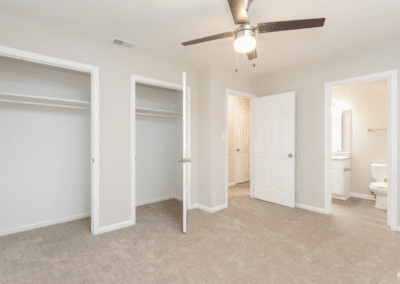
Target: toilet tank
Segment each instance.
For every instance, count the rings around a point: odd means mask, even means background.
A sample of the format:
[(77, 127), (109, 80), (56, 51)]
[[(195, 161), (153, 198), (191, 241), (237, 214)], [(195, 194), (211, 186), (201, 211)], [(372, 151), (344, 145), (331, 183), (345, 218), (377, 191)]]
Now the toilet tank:
[(379, 182), (384, 180), (384, 178), (387, 178), (387, 164), (371, 164), (371, 169), (372, 175), (375, 181)]

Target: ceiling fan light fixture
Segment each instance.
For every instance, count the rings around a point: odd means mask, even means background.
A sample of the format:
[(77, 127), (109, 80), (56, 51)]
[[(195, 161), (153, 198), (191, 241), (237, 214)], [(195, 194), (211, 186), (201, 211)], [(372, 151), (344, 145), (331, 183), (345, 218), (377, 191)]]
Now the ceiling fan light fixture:
[(256, 46), (255, 32), (253, 27), (249, 25), (241, 25), (235, 32), (235, 37), (234, 48), (236, 52), (241, 53), (248, 53), (254, 50)]

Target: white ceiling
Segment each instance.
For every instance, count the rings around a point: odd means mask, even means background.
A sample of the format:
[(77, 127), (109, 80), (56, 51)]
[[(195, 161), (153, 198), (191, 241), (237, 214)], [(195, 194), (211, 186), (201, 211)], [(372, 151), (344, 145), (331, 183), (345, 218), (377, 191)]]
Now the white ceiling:
[[(1, 0), (0, 11), (58, 29), (78, 34), (90, 39), (110, 44), (115, 37), (136, 43), (135, 50), (166, 58), (179, 58), (196, 64), (200, 67), (214, 64), (223, 69), (235, 70), (235, 53), (233, 47), (233, 37), (186, 47), (179, 43), (202, 37), (234, 30), (235, 28), (227, 0), (148, 0), (144, 1), (130, 0), (85, 0)], [(325, 27), (321, 28), (258, 35), (256, 67), (253, 68), (246, 55), (238, 55), (239, 71), (250, 75), (261, 74), (309, 61), (325, 58), (399, 35), (400, 31), (400, 0), (254, 0), (250, 7), (249, 16), (251, 24), (255, 25), (260, 22), (267, 22), (326, 17)]]

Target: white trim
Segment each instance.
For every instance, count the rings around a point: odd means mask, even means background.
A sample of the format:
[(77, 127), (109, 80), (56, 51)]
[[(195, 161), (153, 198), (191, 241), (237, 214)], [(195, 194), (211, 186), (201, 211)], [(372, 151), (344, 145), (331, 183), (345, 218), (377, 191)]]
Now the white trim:
[(352, 192), (351, 191), (350, 196), (358, 198), (360, 198), (368, 200), (376, 200), (376, 199), (373, 195), (363, 194), (355, 193)]
[(195, 209), (197, 209), (199, 205), (198, 203), (194, 203), (196, 204), (192, 204), (191, 206), (188, 206), (188, 210)]
[(142, 201), (136, 203), (136, 207), (139, 206), (150, 204), (154, 203), (168, 200), (176, 198), (177, 197), (171, 196), (166, 196), (164, 197), (156, 198), (148, 200)]
[(183, 201), (183, 198), (179, 196), (172, 196), (171, 199), (176, 199), (180, 201)]
[(225, 204), (212, 208), (202, 205), (198, 203), (194, 203), (196, 204), (193, 204), (189, 207), (187, 208), (190, 210), (195, 209), (199, 209), (206, 212), (210, 213), (214, 213), (218, 211), (222, 210), (228, 207), (228, 206), (229, 205)]
[(336, 199), (344, 201), (350, 198), (351, 195), (345, 196), (338, 195), (334, 194), (332, 194), (331, 197), (332, 199)]
[(388, 221), (392, 230), (396, 230), (398, 226), (398, 183), (397, 179), (398, 143), (398, 134), (399, 130), (398, 119), (398, 113), (397, 70), (393, 70), (384, 72), (347, 79), (328, 83), (325, 84), (325, 105), (324, 109), (325, 115), (325, 152), (324, 156), (325, 164), (324, 168), (325, 174), (325, 183), (324, 187), (325, 203), (325, 210), (327, 214), (331, 214), (331, 140), (331, 114), (330, 110), (332, 97), (332, 88), (334, 87), (383, 79), (388, 79), (388, 164), (388, 170), (389, 174), (388, 181), (388, 198), (389, 202), (388, 207)]
[(236, 185), (238, 183), (233, 182), (232, 183), (228, 183), (228, 187), (231, 187)]
[[(131, 75), (131, 219), (134, 224), (136, 221), (136, 211), (135, 207), (138, 206), (135, 202), (135, 181), (136, 165), (135, 161), (136, 151), (136, 133), (135, 129), (136, 125), (136, 105), (135, 101), (136, 95), (136, 83), (141, 83), (149, 85), (172, 89), (180, 91), (183, 91), (183, 85), (177, 84), (136, 75)], [(191, 90), (190, 86), (186, 86), (187, 112), (187, 133), (189, 133), (187, 140), (188, 149), (187, 150), (187, 154), (188, 158), (191, 158)], [(188, 208), (191, 208), (191, 163), (187, 163), (187, 176), (188, 180), (187, 187), (187, 199)]]
[(212, 208), (199, 204), (198, 203), (197, 208), (209, 213), (214, 213), (218, 211), (222, 210), (228, 207), (228, 206), (229, 205), (225, 204), (215, 207)]
[(91, 216), (91, 212), (86, 212), (88, 213), (84, 213), (56, 219), (37, 223), (8, 229), (2, 230), (0, 232), (0, 236), (3, 236), (11, 234), (18, 233), (30, 230), (35, 229), (46, 227), (52, 225), (63, 223), (67, 222), (81, 219), (86, 218)]
[(126, 221), (119, 223), (103, 227), (99, 229), (99, 233), (104, 233), (120, 229), (131, 226), (135, 224), (136, 223), (131, 220), (127, 220), (129, 221)]
[(297, 208), (304, 209), (310, 211), (316, 212), (319, 213), (326, 214), (326, 211), (322, 208), (315, 207), (311, 206), (298, 203), (296, 203), (295, 206)]
[(50, 66), (53, 66), (66, 69), (78, 71), (91, 74), (91, 171), (92, 175), (91, 186), (91, 233), (95, 235), (99, 233), (99, 170), (100, 160), (99, 149), (100, 145), (99, 130), (99, 123), (100, 119), (99, 110), (99, 67), (88, 65), (71, 61), (39, 54), (15, 49), (2, 46), (0, 46), (0, 56), (18, 59)]
[[(230, 89), (226, 89), (225, 92), (225, 150), (225, 205), (220, 205), (228, 207), (228, 190), (229, 186), (228, 167), (229, 144), (228, 146), (229, 139), (228, 124), (229, 123), (228, 110), (229, 107), (228, 100), (230, 94), (250, 99), (250, 113), (252, 110), (252, 102), (254, 98), (257, 98), (257, 96), (252, 94), (242, 92)], [(253, 179), (253, 167), (252, 163), (253, 159), (253, 124), (250, 116), (250, 181), (254, 180)], [(252, 187), (253, 189), (252, 183), (250, 183), (250, 194), (253, 198), (252, 191), (253, 193)]]

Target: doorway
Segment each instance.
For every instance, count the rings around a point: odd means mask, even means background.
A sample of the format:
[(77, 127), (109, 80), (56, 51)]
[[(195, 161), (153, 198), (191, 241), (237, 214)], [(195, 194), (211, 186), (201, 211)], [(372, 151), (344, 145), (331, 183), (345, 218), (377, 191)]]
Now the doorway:
[(257, 96), (232, 90), (226, 90), (226, 111), (227, 115), (226, 134), (226, 150), (227, 154), (226, 169), (226, 205), (230, 196), (250, 196), (251, 188), (251, 163), (252, 149), (251, 145), (252, 141), (251, 114), (251, 108), (250, 110), (251, 100)]
[(186, 74), (183, 73), (183, 85), (175, 84), (138, 76), (132, 75), (131, 104), (132, 115), (131, 120), (131, 146), (132, 162), (131, 166), (132, 176), (131, 222), (143, 223), (143, 221), (158, 224), (168, 225), (170, 229), (186, 231), (187, 210), (190, 199), (190, 166), (191, 162), (190, 137), (190, 88), (186, 86)]
[(394, 231), (397, 227), (397, 133), (398, 129), (397, 120), (397, 71), (390, 71), (326, 84), (325, 128), (325, 209), (327, 214), (332, 214), (383, 227), (390, 226)]

